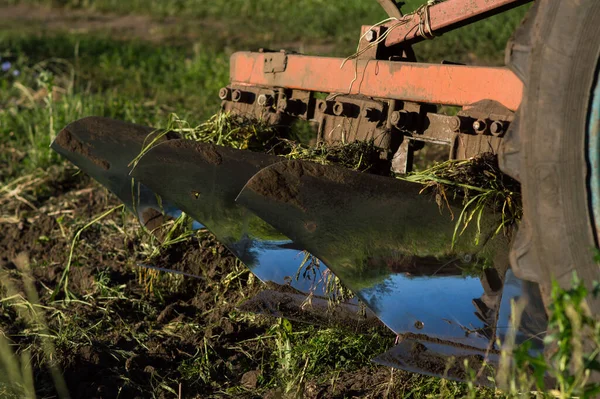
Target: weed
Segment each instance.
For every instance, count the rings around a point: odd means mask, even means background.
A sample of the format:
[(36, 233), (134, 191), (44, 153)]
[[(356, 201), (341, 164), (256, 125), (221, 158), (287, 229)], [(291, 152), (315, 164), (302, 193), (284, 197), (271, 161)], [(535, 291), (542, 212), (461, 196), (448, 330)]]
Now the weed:
[[(19, 318), (29, 327), (28, 335), (38, 340), (43, 358), (43, 362), (49, 369), (53, 379), (55, 388), (60, 398), (68, 398), (69, 394), (63, 377), (54, 360), (55, 352), (54, 345), (52, 341), (53, 335), (49, 330), (43, 313), (46, 308), (40, 304), (38, 295), (31, 275), (29, 260), (26, 254), (22, 253), (15, 259), (15, 263), (21, 275), (21, 281), (25, 295), (21, 294), (13, 284), (5, 270), (0, 270), (1, 282), (6, 294), (0, 302), (2, 306), (8, 305), (16, 310)], [(0, 365), (1, 369), (0, 378), (0, 393), (4, 390), (8, 395), (16, 397), (35, 398), (36, 396), (31, 364), (32, 360), (32, 353), (26, 349), (21, 353), (20, 358), (13, 354), (5, 334), (0, 329)]]
[[(520, 186), (518, 182), (501, 172), (498, 165), (496, 155), (486, 153), (467, 160), (451, 160), (437, 164), (425, 170), (406, 175), (398, 175), (397, 178), (412, 182), (421, 183), (424, 187), (423, 191), (434, 190), (436, 197), (436, 201), (441, 208), (448, 206), (448, 201), (462, 198), (463, 206), (461, 213), (457, 216), (456, 225), (452, 241), (453, 247), (459, 237), (467, 228), (471, 222), (476, 223), (480, 233), (481, 218), (487, 208), (501, 213), (501, 220), (494, 234), (502, 232), (508, 233), (510, 228), (521, 219), (522, 213)], [(478, 233), (475, 237), (476, 245), (481, 237)]]
[(51, 298), (53, 301), (61, 290), (62, 290), (66, 299), (68, 300), (74, 298), (73, 294), (69, 290), (69, 275), (76, 244), (82, 232), (83, 232), (91, 226), (103, 219), (115, 211), (123, 209), (125, 205), (118, 205), (104, 212), (100, 215), (94, 218), (88, 223), (76, 232), (71, 242), (71, 246), (67, 262), (64, 269), (59, 282), (55, 288)]

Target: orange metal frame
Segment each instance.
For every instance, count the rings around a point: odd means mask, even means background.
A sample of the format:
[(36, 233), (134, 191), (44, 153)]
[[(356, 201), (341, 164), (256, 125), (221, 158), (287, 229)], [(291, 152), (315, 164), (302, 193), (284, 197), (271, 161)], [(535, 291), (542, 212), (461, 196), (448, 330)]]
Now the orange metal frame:
[[(427, 8), (430, 29), (435, 36), (457, 28), (508, 10), (529, 2), (534, 0), (447, 0)], [(397, 21), (390, 22), (382, 26), (390, 30), (385, 42), (386, 46), (391, 46), (396, 44), (408, 42), (413, 43), (424, 39), (418, 32), (418, 26), (422, 21), (423, 15), (418, 13), (407, 15), (400, 25)]]
[(265, 71), (265, 53), (239, 52), (232, 55), (230, 67), (230, 79), (232, 84), (242, 86), (247, 85), (273, 87), (281, 87), (311, 91), (360, 95), (371, 97), (460, 106), (466, 106), (485, 99), (495, 100), (512, 110), (516, 110), (520, 104), (523, 90), (523, 83), (507, 68), (476, 67), (455, 65), (414, 63), (374, 60), (360, 60), (348, 61), (341, 67), (343, 59), (336, 58), (287, 55), (287, 64), (284, 71), (272, 73)]
[[(278, 87), (330, 93), (335, 93), (458, 106), (466, 106), (485, 99), (494, 100), (514, 111), (519, 107), (524, 85), (508, 68), (502, 68), (405, 62), (365, 59), (351, 60), (343, 63), (343, 59), (336, 58), (287, 55), (276, 72), (271, 66), (265, 69), (266, 53), (238, 52), (231, 56), (230, 79), (232, 85)], [(426, 8), (429, 30), (436, 35), (531, 1), (527, 0), (448, 0)], [(394, 21), (384, 26), (390, 29), (384, 45), (391, 46), (406, 42), (412, 43), (422, 38), (417, 32), (417, 26), (423, 23), (423, 12), (404, 16), (403, 24)]]

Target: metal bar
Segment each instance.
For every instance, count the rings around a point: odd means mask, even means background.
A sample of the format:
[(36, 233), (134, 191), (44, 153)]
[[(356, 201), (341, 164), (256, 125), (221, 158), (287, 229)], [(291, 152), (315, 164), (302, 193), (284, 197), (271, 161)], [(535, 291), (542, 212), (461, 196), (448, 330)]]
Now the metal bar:
[[(428, 7), (427, 11), (429, 20), (429, 25), (434, 36), (438, 35), (505, 11), (527, 3), (533, 0), (447, 0), (445, 1)], [(397, 22), (393, 22), (383, 25), (389, 29), (392, 29), (387, 36), (385, 43), (388, 47), (399, 43), (408, 42), (412, 43), (427, 39), (419, 34), (419, 24), (424, 22), (426, 17), (424, 13), (407, 14), (401, 21), (401, 25)]]
[(399, 100), (461, 106), (469, 105), (481, 100), (488, 99), (497, 101), (511, 110), (516, 110), (520, 104), (524, 85), (508, 68), (428, 64), (373, 60), (349, 60), (341, 67), (343, 59), (335, 58), (288, 55), (285, 71), (276, 73), (264, 73), (265, 53), (239, 52), (232, 55), (230, 66), (230, 79), (232, 84), (280, 87), (330, 93), (338, 93)]

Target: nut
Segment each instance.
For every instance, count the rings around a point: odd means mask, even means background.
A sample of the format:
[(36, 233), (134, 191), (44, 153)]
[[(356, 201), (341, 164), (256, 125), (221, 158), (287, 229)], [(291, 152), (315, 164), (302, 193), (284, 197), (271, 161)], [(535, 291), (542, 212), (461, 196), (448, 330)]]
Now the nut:
[(487, 125), (485, 121), (481, 120), (476, 120), (473, 124), (473, 128), (475, 132), (479, 134), (483, 134), (487, 127)]
[(259, 95), (257, 101), (258, 105), (263, 106), (269, 106), (272, 104), (273, 100), (272, 96), (264, 94), (260, 94), (262, 95)]
[(235, 102), (239, 102), (242, 98), (242, 92), (239, 90), (234, 90), (232, 93), (232, 100)]
[(377, 33), (375, 30), (371, 29), (370, 30), (366, 32), (364, 37), (367, 42), (371, 42), (375, 41), (377, 37)]
[(344, 104), (341, 102), (336, 102), (333, 107), (333, 111), (334, 115), (340, 116), (344, 114)]
[(490, 126), (490, 133), (495, 136), (499, 136), (503, 134), (504, 132), (504, 124), (500, 121), (494, 121)]
[(224, 87), (219, 90), (219, 97), (221, 100), (225, 100), (228, 98), (230, 90), (226, 87)]

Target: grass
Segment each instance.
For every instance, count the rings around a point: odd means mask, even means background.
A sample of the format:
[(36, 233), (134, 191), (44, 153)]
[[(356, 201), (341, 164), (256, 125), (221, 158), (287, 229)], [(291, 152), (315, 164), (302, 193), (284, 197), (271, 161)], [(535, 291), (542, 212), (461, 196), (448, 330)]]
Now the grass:
[[(340, 2), (326, 2), (319, 0), (291, 1), (269, 0), (254, 1), (246, 0), (223, 1), (183, 0), (165, 2), (158, 0), (134, 0), (125, 2), (113, 0), (8, 0), (9, 3), (25, 3), (127, 14), (145, 14), (156, 17), (197, 18), (212, 21), (211, 37), (221, 36), (226, 43), (249, 42), (243, 36), (250, 37), (261, 46), (272, 46), (283, 43), (299, 43), (301, 48), (312, 43), (333, 43), (332, 52), (337, 55), (351, 55), (355, 50), (360, 25), (372, 25), (388, 17), (375, 1), (351, 0)], [(449, 33), (434, 41), (428, 41), (417, 46), (417, 54), (422, 53), (421, 59), (431, 61), (445, 57), (454, 57), (455, 62), (475, 57), (491, 62), (499, 63), (503, 60), (497, 54), (502, 51), (508, 38), (524, 14), (526, 6), (516, 10), (490, 19), (456, 33)], [(422, 4), (422, 0), (408, 0), (403, 9), (405, 13), (413, 10)]]
[(520, 184), (515, 180), (504, 174), (500, 170), (496, 156), (488, 153), (467, 160), (453, 160), (437, 163), (424, 170), (397, 177), (403, 180), (422, 184), (425, 191), (432, 190), (435, 194), (440, 210), (446, 207), (451, 211), (448, 199), (462, 198), (464, 206), (460, 214), (456, 215), (456, 225), (452, 241), (453, 246), (471, 222), (476, 223), (478, 232), (476, 239), (477, 244), (481, 231), (481, 220), (484, 213), (490, 210), (501, 213), (501, 217), (495, 234), (503, 233), (510, 234), (510, 230), (522, 218), (522, 207), (520, 189)]
[[(573, 291), (554, 290), (555, 317), (551, 322), (559, 350), (548, 365), (522, 351), (515, 356), (521, 369), (507, 369), (506, 393), (377, 367), (368, 360), (393, 344), (393, 338), (376, 334), (363, 335), (323, 329), (237, 312), (235, 306), (257, 288), (257, 282), (244, 266), (229, 257), (206, 232), (194, 237), (173, 237), (166, 249), (138, 228), (132, 216), (115, 211), (88, 227), (89, 222), (117, 205), (112, 197), (61, 160), (47, 147), (57, 132), (69, 122), (87, 115), (100, 115), (163, 128), (175, 123), (191, 137), (244, 148), (266, 146), (272, 135), (259, 136), (249, 126), (225, 119), (206, 120), (217, 112), (217, 90), (226, 84), (230, 52), (254, 46), (308, 48), (315, 43), (322, 45), (324, 55), (349, 56), (355, 49), (359, 25), (376, 23), (385, 17), (375, 2), (354, 0), (343, 2), (211, 1), (37, 1), (28, 4), (92, 11), (147, 15), (157, 22), (166, 17), (209, 20), (214, 30), (174, 44), (140, 40), (115, 40), (109, 33), (75, 33), (64, 30), (42, 32), (15, 22), (0, 33), (0, 58), (11, 61), (20, 76), (0, 75), (0, 223), (3, 230), (0, 243), (8, 255), (0, 254), (4, 289), (0, 306), (0, 393), (3, 397), (66, 396), (59, 376), (61, 371), (72, 396), (93, 396), (83, 385), (105, 389), (108, 396), (177, 397), (182, 386), (183, 396), (260, 397), (272, 393), (302, 394), (318, 391), (329, 397), (350, 395), (349, 381), (370, 378), (359, 395), (407, 397), (518, 397), (529, 390), (547, 388), (519, 371), (531, 365), (538, 375), (547, 370), (559, 381), (559, 395), (584, 395), (585, 370), (597, 366), (577, 343), (582, 334), (594, 334), (591, 342), (598, 343), (597, 329), (581, 300), (587, 293), (576, 283)], [(523, 8), (415, 47), (421, 60), (437, 62), (443, 59), (501, 64), (503, 45), (524, 12)], [(176, 262), (199, 251), (199, 280), (142, 269), (135, 266), (152, 255), (155, 262)], [(51, 297), (68, 263), (71, 275), (69, 287), (75, 298)], [(332, 161), (322, 149), (291, 148), (291, 156)], [(255, 382), (243, 383), (239, 376), (260, 369)], [(29, 257), (10, 253), (7, 242)], [(213, 258), (223, 268), (215, 271), (207, 261)], [(412, 9), (421, 2), (410, 1), (407, 7)], [(351, 165), (360, 166), (362, 161), (352, 158)], [(87, 370), (93, 375), (91, 379), (79, 372)]]

